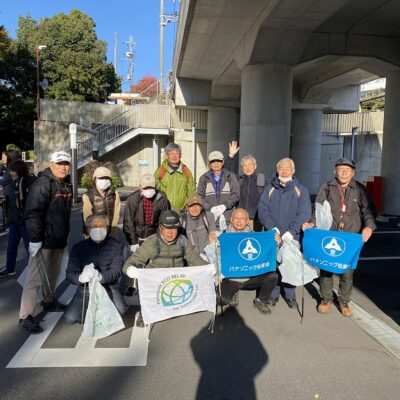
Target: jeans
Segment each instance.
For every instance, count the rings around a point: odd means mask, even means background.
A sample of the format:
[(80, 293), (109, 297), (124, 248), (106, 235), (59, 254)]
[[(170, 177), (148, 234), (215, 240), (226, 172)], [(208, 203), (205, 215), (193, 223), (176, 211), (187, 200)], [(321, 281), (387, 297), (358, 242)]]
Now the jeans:
[[(348, 270), (346, 273), (339, 275), (339, 281), (338, 296), (339, 302), (344, 301), (349, 302), (351, 298), (352, 291), (353, 285), (353, 278), (354, 270)], [(333, 273), (328, 272), (326, 271), (320, 270), (320, 295), (323, 300), (328, 301), (332, 301), (333, 281)]]
[(11, 272), (15, 271), (17, 254), (18, 252), (18, 247), (21, 239), (23, 239), (25, 249), (29, 258), (29, 241), (25, 224), (15, 224), (11, 223), (9, 226), (9, 230), (7, 252), (7, 259), (6, 264), (7, 272)]

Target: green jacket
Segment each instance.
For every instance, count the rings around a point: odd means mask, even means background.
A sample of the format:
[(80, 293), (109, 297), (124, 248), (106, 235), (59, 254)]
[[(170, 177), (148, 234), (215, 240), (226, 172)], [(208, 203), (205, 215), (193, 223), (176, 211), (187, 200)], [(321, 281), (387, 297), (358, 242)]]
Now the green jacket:
[[(171, 205), (171, 208), (181, 213), (184, 209), (186, 200), (189, 196), (195, 192), (196, 186), (191, 172), (188, 169), (188, 176), (185, 175), (183, 168), (183, 164), (181, 161), (177, 170), (175, 171), (170, 167), (166, 159), (159, 168), (155, 171), (156, 187), (165, 193)], [(160, 179), (160, 172), (162, 167), (166, 170), (163, 179)]]
[[(175, 241), (168, 244), (162, 239), (159, 233), (144, 241), (142, 245), (125, 261), (123, 269), (125, 274), (128, 267), (132, 265), (142, 269), (145, 265), (146, 268), (169, 268), (189, 266), (196, 266), (209, 264), (199, 256), (192, 245), (187, 238), (180, 234), (180, 239), (177, 237)], [(159, 254), (157, 255), (159, 247)]]

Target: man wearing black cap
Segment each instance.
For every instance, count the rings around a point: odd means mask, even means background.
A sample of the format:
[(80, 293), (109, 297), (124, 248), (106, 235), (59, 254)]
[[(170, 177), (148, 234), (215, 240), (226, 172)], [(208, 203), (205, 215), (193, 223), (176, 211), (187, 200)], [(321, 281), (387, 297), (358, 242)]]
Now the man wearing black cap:
[[(321, 204), (326, 200), (330, 203), (333, 220), (330, 230), (358, 233), (361, 233), (363, 241), (366, 242), (371, 236), (376, 227), (374, 213), (374, 206), (365, 187), (359, 182), (354, 179), (355, 173), (355, 165), (354, 161), (344, 158), (339, 158), (335, 164), (335, 178), (322, 186), (315, 201)], [(338, 292), (339, 304), (342, 315), (346, 317), (352, 316), (352, 311), (348, 304), (350, 300), (353, 284), (353, 276), (354, 270), (348, 270), (346, 273), (339, 275), (339, 288)], [(318, 307), (318, 312), (325, 314), (329, 313), (331, 307), (333, 283), (333, 274), (329, 272), (320, 270), (320, 290), (321, 302)], [(307, 229), (315, 226), (315, 213), (311, 223), (303, 223), (303, 229)]]

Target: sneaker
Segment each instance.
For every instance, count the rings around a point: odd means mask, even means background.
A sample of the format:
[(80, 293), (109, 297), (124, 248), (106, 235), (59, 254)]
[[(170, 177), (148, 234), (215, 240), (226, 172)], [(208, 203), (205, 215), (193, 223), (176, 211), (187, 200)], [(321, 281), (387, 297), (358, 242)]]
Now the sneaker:
[(145, 326), (142, 316), (141, 312), (139, 312), (141, 311), (137, 312), (136, 317), (135, 326), (141, 328), (143, 328)]
[(3, 277), (12, 276), (16, 275), (15, 269), (14, 271), (8, 271), (6, 267), (2, 267), (4, 268), (0, 269), (0, 278)]
[(339, 305), (341, 313), (344, 317), (349, 317), (353, 316), (353, 314), (352, 310), (349, 306), (347, 302), (348, 301), (341, 300), (340, 302), (339, 300)]
[(19, 323), (20, 323), (21, 328), (25, 329), (27, 331), (32, 334), (35, 334), (43, 332), (43, 330), (40, 326), (34, 319), (31, 314), (28, 317), (24, 319), (20, 319)]
[(296, 308), (296, 309), (298, 308), (298, 304), (296, 300), (297, 299), (287, 299), (286, 301), (289, 308)]
[(64, 311), (67, 306), (59, 302), (57, 299), (53, 298), (52, 302), (46, 303), (42, 301), (43, 310), (49, 312), (59, 312)]
[(331, 306), (331, 301), (329, 300), (322, 300), (320, 304), (319, 304), (317, 309), (319, 313), (326, 314), (330, 312)]
[(259, 312), (263, 314), (271, 314), (271, 311), (269, 307), (268, 306), (266, 301), (263, 301), (258, 298), (256, 298), (253, 302), (253, 306), (258, 309)]
[(271, 297), (269, 298), (268, 298), (267, 302), (266, 300), (267, 305), (274, 306), (278, 303), (279, 299), (279, 297)]

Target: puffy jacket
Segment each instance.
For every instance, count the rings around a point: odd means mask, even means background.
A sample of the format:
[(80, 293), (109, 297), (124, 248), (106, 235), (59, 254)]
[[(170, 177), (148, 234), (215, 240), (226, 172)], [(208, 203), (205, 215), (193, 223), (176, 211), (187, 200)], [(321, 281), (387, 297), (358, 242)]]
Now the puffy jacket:
[[(343, 221), (344, 222), (344, 226), (343, 230), (347, 232), (359, 233), (364, 227), (368, 227), (374, 230), (376, 229), (375, 216), (374, 217), (375, 207), (364, 185), (352, 178), (345, 192), (345, 202), (346, 208)], [(338, 182), (336, 178), (322, 185), (315, 202), (322, 204), (326, 199), (330, 203), (333, 220), (331, 230), (339, 230), (340, 216), (340, 193), (338, 187)], [(315, 223), (315, 213), (311, 221)]]
[[(187, 175), (184, 171), (183, 164), (181, 161), (177, 170), (173, 170), (169, 165), (166, 159), (159, 168), (155, 171), (156, 187), (165, 193), (169, 201), (172, 208), (180, 213), (184, 210), (186, 199), (195, 192), (196, 186), (191, 172), (186, 168), (184, 169), (188, 171)], [(160, 172), (162, 168), (165, 169), (165, 174), (163, 178), (160, 177)]]
[(9, 188), (7, 200), (9, 223), (20, 225), (25, 224), (24, 215), (24, 211), (26, 206), (26, 202), (29, 190), (29, 188), (35, 180), (37, 178), (34, 176), (21, 177), (17, 182), (13, 181), (11, 182), (12, 187)]
[(123, 269), (125, 274), (128, 267), (132, 265), (141, 268), (172, 268), (177, 267), (206, 265), (207, 263), (196, 253), (194, 248), (185, 236), (180, 235), (172, 242), (167, 244), (158, 233), (145, 241), (143, 243), (126, 261)]
[(102, 277), (101, 283), (104, 285), (111, 284), (117, 284), (119, 279), (122, 274), (123, 256), (121, 243), (110, 237), (107, 237), (102, 243), (97, 243), (89, 239), (84, 240), (79, 242), (74, 245), (71, 251), (66, 271), (66, 279), (71, 283), (77, 285), (83, 285), (79, 280), (79, 276), (82, 272), (85, 265), (93, 263), (96, 269), (101, 273)]
[(30, 242), (42, 242), (42, 247), (49, 249), (61, 249), (66, 246), (70, 228), (70, 218), (72, 203), (72, 185), (65, 180), (58, 180), (51, 172), (50, 168), (46, 168), (43, 172), (39, 173), (37, 178), (34, 183), (30, 186), (25, 212), (26, 225), (29, 239)]
[(219, 199), (217, 198), (215, 185), (211, 176), (211, 172), (210, 170), (201, 176), (197, 188), (197, 192), (203, 200), (203, 207), (206, 211), (210, 211), (212, 207), (222, 204), (226, 206), (226, 210), (224, 214), (226, 221), (229, 222), (234, 207), (236, 207), (239, 201), (240, 191), (238, 182), (234, 174), (224, 168), (223, 167), (221, 174), (222, 181), (221, 186), (222, 190)]
[(123, 230), (130, 245), (138, 243), (138, 238), (146, 238), (156, 233), (158, 226), (158, 221), (161, 213), (164, 211), (169, 209), (169, 205), (165, 193), (157, 191), (153, 203), (153, 224), (145, 226), (143, 200), (143, 196), (140, 190), (137, 190), (128, 197), (125, 205), (123, 225)]
[(302, 224), (309, 221), (311, 217), (311, 203), (309, 193), (307, 189), (295, 177), (283, 187), (276, 175), (270, 184), (266, 186), (260, 198), (258, 209), (258, 217), (262, 225), (268, 230), (277, 227), (282, 235), (288, 231), (293, 235), (294, 239), (299, 240)]

